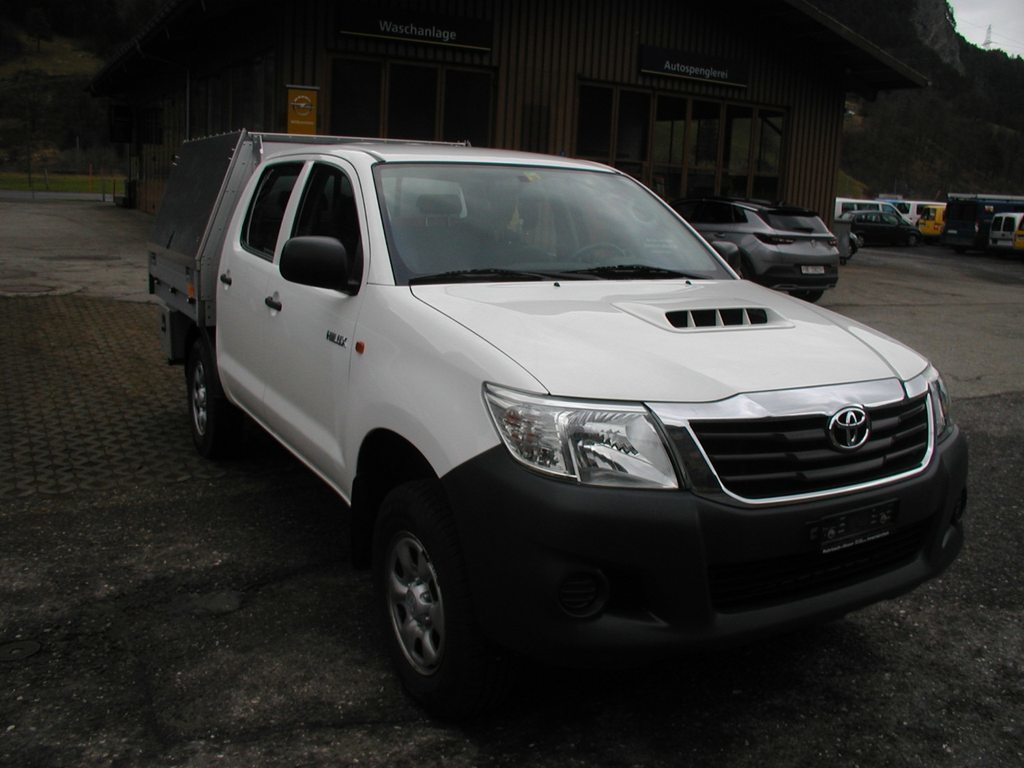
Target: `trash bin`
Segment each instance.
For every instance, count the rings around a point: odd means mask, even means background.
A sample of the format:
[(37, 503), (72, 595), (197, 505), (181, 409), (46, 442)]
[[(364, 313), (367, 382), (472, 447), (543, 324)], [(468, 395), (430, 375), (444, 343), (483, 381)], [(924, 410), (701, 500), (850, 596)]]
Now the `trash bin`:
[(838, 242), (839, 255), (841, 264), (845, 264), (852, 255), (850, 239), (851, 223), (848, 221), (838, 220), (833, 223), (831, 230)]

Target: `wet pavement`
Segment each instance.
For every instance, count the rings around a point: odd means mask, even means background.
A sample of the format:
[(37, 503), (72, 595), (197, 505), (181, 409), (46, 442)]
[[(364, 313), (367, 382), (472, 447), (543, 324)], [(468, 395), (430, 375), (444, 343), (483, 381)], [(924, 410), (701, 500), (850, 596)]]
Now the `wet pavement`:
[(1020, 554), (1024, 546), (1024, 361), (1018, 324), (1024, 308), (1024, 265), (981, 257), (959, 261), (936, 249), (867, 251), (857, 255), (823, 303), (912, 341), (948, 372), (958, 420), (970, 440), (972, 461), (965, 552), (944, 576), (901, 599), (879, 604), (816, 630), (634, 670), (588, 672), (524, 666), (507, 706), (479, 722), (459, 726), (429, 719), (404, 697), (384, 658), (368, 577), (350, 566), (345, 508), (323, 484), (254, 427), (240, 458), (215, 464), (195, 456), (189, 435), (181, 368), (165, 366), (158, 346), (156, 307), (146, 294), (145, 247), (150, 217), (92, 202), (0, 203), (0, 416), (7, 427), (0, 465), (0, 766), (688, 766), (1016, 766), (1024, 764), (1024, 589)]

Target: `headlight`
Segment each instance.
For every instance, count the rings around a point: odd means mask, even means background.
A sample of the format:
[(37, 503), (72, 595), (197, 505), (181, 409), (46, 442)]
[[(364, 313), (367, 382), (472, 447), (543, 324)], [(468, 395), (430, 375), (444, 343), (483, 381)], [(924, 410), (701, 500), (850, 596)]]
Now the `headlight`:
[(953, 421), (950, 410), (950, 401), (948, 392), (942, 379), (938, 372), (933, 370), (934, 375), (929, 381), (929, 388), (932, 406), (933, 424), (936, 442), (940, 440), (950, 432), (953, 426)]
[(484, 397), (499, 435), (513, 457), (529, 467), (550, 474), (574, 479), (589, 485), (658, 488), (678, 488), (677, 477), (666, 447), (652, 415), (642, 405), (581, 402), (537, 396), (486, 384), (484, 388)]

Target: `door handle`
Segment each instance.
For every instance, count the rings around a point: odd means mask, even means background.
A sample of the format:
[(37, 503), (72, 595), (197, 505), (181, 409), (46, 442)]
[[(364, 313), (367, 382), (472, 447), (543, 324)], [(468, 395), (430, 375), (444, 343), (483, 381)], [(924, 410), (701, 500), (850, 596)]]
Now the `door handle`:
[(267, 296), (264, 301), (266, 306), (276, 311), (281, 311), (283, 306), (281, 302), (272, 296)]
[(223, 284), (228, 286), (232, 285), (232, 279), (228, 273), (223, 273), (219, 275), (219, 281)]

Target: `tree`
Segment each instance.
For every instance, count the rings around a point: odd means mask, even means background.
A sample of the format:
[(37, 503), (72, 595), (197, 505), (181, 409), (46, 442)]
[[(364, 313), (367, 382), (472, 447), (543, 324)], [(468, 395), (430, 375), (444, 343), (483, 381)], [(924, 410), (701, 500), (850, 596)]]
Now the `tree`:
[(41, 40), (51, 40), (53, 36), (53, 32), (46, 14), (40, 7), (32, 6), (26, 10), (25, 17), (25, 31), (36, 40), (37, 53), (41, 48)]

